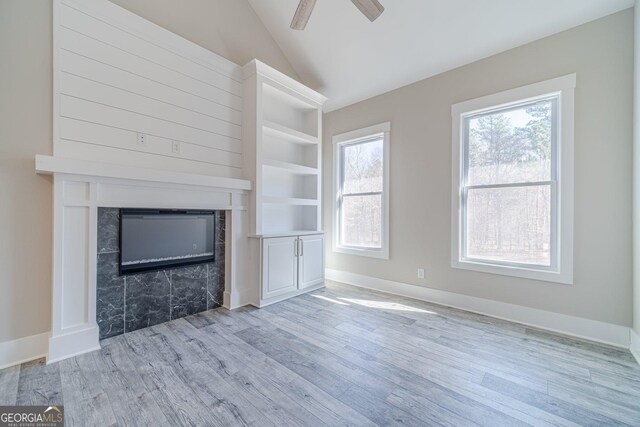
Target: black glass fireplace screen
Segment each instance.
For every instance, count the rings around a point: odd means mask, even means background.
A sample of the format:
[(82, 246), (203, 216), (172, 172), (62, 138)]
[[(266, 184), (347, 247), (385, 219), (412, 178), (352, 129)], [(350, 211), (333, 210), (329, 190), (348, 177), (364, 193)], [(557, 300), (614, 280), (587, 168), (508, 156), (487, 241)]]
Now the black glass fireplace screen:
[(121, 209), (120, 216), (120, 275), (214, 261), (214, 244), (215, 240), (214, 211), (180, 210)]

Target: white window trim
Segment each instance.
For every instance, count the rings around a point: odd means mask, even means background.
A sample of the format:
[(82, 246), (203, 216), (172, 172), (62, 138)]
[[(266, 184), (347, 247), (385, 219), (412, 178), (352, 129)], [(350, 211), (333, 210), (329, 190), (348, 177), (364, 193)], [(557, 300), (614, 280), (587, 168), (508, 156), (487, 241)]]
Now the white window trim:
[[(576, 74), (572, 74), (452, 105), (452, 157), (451, 266), (455, 268), (565, 284), (573, 284), (573, 234), (574, 200), (574, 95), (576, 84)], [(489, 261), (463, 260), (462, 255), (461, 229), (462, 225), (461, 193), (464, 171), (461, 154), (465, 143), (462, 126), (464, 116), (498, 108), (507, 107), (511, 104), (515, 105), (538, 98), (559, 93), (558, 118), (559, 133), (558, 162), (559, 167), (557, 197), (557, 240), (558, 266), (554, 269), (527, 268), (526, 266), (493, 264)]]
[[(333, 177), (333, 211), (334, 215), (333, 220), (333, 252), (361, 256), (383, 259), (389, 259), (389, 180), (390, 138), (391, 122), (387, 122), (348, 132), (333, 136), (332, 140), (333, 144), (333, 166), (334, 170)], [(382, 212), (382, 245), (381, 249), (377, 249), (346, 247), (339, 245), (340, 221), (339, 199), (340, 181), (339, 153), (341, 145), (359, 140), (368, 138), (378, 134), (383, 134), (383, 171)]]

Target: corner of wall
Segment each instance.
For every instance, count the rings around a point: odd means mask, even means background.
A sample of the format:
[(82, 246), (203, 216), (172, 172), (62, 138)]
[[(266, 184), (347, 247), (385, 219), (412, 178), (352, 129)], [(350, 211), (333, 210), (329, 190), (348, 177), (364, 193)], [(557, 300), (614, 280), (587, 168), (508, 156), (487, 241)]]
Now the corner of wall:
[(640, 363), (640, 334), (638, 334), (632, 327), (630, 330), (630, 340), (631, 342), (630, 347), (630, 351), (635, 358), (639, 365)]
[[(640, 0), (636, 0), (634, 12), (634, 85), (633, 138), (633, 214), (632, 218), (633, 224), (633, 256), (632, 260), (633, 274), (633, 297), (632, 302), (633, 306), (632, 341), (632, 352), (640, 364)], [(634, 350), (634, 337), (635, 339), (635, 353)]]

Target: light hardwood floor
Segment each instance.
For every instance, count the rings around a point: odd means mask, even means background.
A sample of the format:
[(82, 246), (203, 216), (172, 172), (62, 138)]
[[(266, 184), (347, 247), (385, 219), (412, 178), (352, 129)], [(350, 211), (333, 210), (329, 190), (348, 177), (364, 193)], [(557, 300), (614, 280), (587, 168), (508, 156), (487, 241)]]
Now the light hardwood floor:
[(328, 282), (328, 288), (259, 310), (248, 307), (230, 312), (220, 308), (104, 341), (102, 350), (49, 365), (36, 361), (0, 371), (0, 404), (64, 404), (68, 426), (119, 425), (213, 425), (298, 426), (435, 425), (462, 426), (561, 425), (640, 425), (640, 368), (627, 351), (536, 330), (524, 326), (458, 310)]

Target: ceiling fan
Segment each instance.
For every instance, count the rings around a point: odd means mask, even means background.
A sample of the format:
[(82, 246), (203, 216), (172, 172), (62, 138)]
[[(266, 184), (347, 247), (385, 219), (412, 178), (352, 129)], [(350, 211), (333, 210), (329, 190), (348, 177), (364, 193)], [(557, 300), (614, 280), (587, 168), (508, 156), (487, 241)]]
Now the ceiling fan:
[[(317, 0), (300, 0), (299, 4), (292, 20), (290, 27), (295, 30), (304, 30), (310, 17)], [(354, 5), (372, 22), (380, 16), (384, 10), (384, 7), (380, 4), (378, 0), (351, 0)]]

